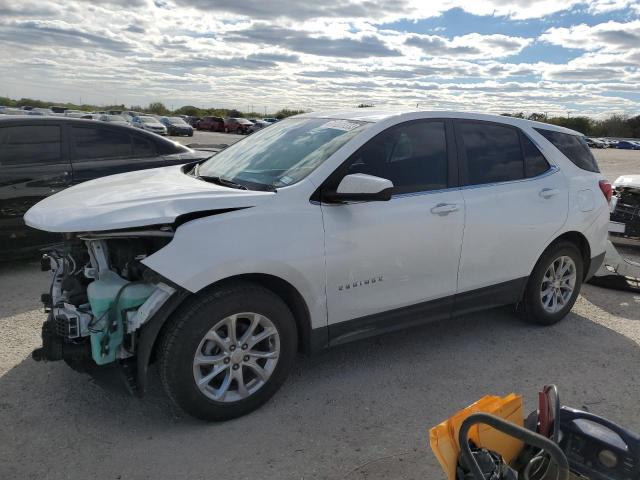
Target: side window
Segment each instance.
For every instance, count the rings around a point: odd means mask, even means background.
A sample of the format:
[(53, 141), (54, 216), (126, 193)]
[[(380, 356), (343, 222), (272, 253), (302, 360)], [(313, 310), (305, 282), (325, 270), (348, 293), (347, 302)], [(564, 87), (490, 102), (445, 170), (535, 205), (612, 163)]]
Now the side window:
[(599, 169), (597, 163), (583, 137), (539, 128), (534, 129), (542, 135), (567, 157), (570, 161), (583, 170), (599, 173)]
[(155, 156), (155, 148), (153, 142), (150, 140), (140, 136), (134, 135), (132, 136), (133, 142), (133, 155), (136, 157), (150, 157)]
[(459, 121), (458, 126), (458, 131), (461, 137), (466, 155), (466, 183), (472, 185), (515, 180), (524, 178), (524, 164), (518, 130), (512, 127), (480, 122)]
[(76, 161), (99, 159), (122, 158), (130, 157), (132, 155), (131, 138), (129, 134), (115, 129), (95, 127), (77, 127), (73, 126), (72, 132), (75, 143)]
[(537, 176), (549, 170), (550, 166), (548, 162), (541, 152), (525, 134), (521, 133), (522, 149), (525, 161), (525, 176), (529, 178)]
[(373, 138), (352, 155), (348, 162), (347, 174), (364, 173), (391, 180), (394, 185), (394, 193), (405, 193), (425, 191), (447, 188), (448, 176), (448, 163), (446, 143), (445, 124), (441, 121), (414, 121), (392, 127)]
[(62, 163), (60, 127), (51, 125), (25, 125), (23, 126), (9, 126), (0, 128), (0, 165), (18, 165), (30, 163), (47, 163), (51, 164)]

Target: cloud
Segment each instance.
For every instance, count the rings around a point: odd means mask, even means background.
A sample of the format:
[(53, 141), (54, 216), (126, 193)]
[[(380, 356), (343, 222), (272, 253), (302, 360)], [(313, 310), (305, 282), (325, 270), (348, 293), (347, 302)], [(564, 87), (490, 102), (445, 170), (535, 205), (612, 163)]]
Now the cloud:
[[(528, 110), (601, 112), (615, 109), (640, 110), (640, 46), (634, 5), (624, 0), (553, 0), (488, 0), (483, 2), (404, 0), (329, 0), (322, 2), (271, 0), (106, 0), (100, 3), (87, 0), (0, 0), (0, 65), (3, 71), (3, 93), (16, 97), (25, 96), (61, 100), (113, 103), (142, 104), (159, 99), (172, 106), (185, 105), (243, 107), (250, 105), (303, 108), (347, 107), (363, 103), (406, 108), (419, 104), (427, 108), (491, 111)], [(438, 21), (428, 22), (412, 21), (432, 18), (455, 7), (479, 16), (465, 15), (453, 34), (451, 26)], [(574, 8), (584, 25), (571, 24), (576, 15), (549, 15)], [(623, 9), (625, 14), (612, 17), (605, 12)], [(603, 18), (629, 18), (625, 21), (594, 21)], [(546, 29), (539, 39), (527, 32)]]
[(413, 20), (438, 16), (453, 8), (459, 8), (471, 14), (503, 16), (518, 19), (541, 18), (558, 12), (567, 11), (578, 5), (587, 5), (594, 11), (609, 11), (621, 9), (632, 4), (633, 0), (490, 0), (477, 1), (457, 0), (442, 0), (435, 2), (420, 0), (396, 0), (392, 2), (385, 0), (328, 0), (321, 2), (278, 0), (218, 0), (213, 3), (209, 0), (174, 0), (178, 6), (196, 8), (206, 11), (213, 9), (236, 16), (267, 20), (286, 19), (305, 21), (324, 18), (365, 19), (377, 24), (403, 19)]
[(533, 42), (533, 39), (518, 37), (511, 37), (499, 34), (487, 35), (474, 33), (461, 36), (457, 36), (450, 40), (441, 36), (412, 34), (405, 41), (406, 45), (420, 48), (425, 55), (431, 57), (463, 57), (472, 58), (481, 56), (487, 58), (499, 58), (517, 54)]
[(0, 39), (6, 42), (21, 45), (46, 45), (70, 48), (85, 48), (90, 47), (122, 52), (130, 51), (131, 47), (128, 43), (107, 33), (103, 35), (96, 33), (90, 33), (80, 28), (67, 24), (62, 21), (50, 21), (28, 20), (26, 21), (17, 21), (6, 24), (0, 30)]
[(539, 40), (567, 48), (573, 48), (585, 50), (593, 50), (625, 52), (629, 49), (640, 49), (640, 19), (624, 23), (612, 21), (591, 26), (584, 24), (568, 27), (556, 27), (548, 29)]
[(367, 34), (357, 34), (339, 38), (331, 38), (326, 36), (270, 25), (264, 24), (256, 24), (249, 28), (231, 31), (225, 34), (225, 39), (235, 41), (262, 46), (266, 45), (282, 47), (297, 52), (314, 55), (345, 58), (401, 56), (400, 52), (391, 48), (376, 36)]

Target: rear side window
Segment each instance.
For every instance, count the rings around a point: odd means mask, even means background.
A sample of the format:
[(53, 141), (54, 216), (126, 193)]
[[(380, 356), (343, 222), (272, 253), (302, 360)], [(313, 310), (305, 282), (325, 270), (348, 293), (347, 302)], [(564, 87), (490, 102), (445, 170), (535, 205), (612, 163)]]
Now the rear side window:
[(133, 138), (133, 153), (135, 157), (150, 157), (155, 155), (155, 148), (153, 142), (149, 139), (135, 135), (131, 138)]
[(98, 159), (123, 158), (132, 156), (131, 136), (126, 132), (122, 132), (114, 129), (94, 127), (77, 127), (73, 126), (72, 132), (75, 143), (76, 160), (80, 161)]
[(540, 151), (527, 136), (521, 133), (522, 148), (525, 160), (525, 174), (527, 178), (535, 177), (549, 170), (550, 166), (544, 155)]
[(466, 183), (470, 185), (509, 181), (516, 180), (524, 178), (524, 161), (521, 148), (519, 131), (515, 128), (488, 123), (459, 121), (457, 130), (461, 138), (466, 156)]
[(62, 163), (61, 146), (61, 134), (59, 126), (47, 125), (26, 125), (22, 126), (0, 127), (0, 165), (18, 165), (30, 163), (46, 163), (51, 164)]
[(567, 157), (573, 163), (578, 167), (584, 170), (598, 173), (600, 172), (596, 161), (583, 137), (549, 130), (536, 128), (535, 130), (542, 135)]

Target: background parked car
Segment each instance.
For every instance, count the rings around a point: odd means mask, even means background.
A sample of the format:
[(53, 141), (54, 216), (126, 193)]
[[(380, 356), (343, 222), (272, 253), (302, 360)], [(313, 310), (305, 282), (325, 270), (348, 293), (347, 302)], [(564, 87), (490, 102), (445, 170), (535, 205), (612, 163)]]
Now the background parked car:
[(245, 134), (249, 133), (249, 129), (253, 124), (248, 120), (244, 118), (229, 117), (224, 119), (224, 131), (227, 133), (232, 133)]
[(143, 113), (135, 111), (123, 111), (121, 115), (122, 116), (124, 117), (127, 122), (131, 123), (133, 118), (144, 115)]
[(173, 135), (180, 136), (180, 135), (193, 136), (193, 127), (186, 123), (184, 119), (180, 117), (161, 117), (160, 121), (167, 129), (169, 135)]
[(197, 127), (198, 130), (203, 130), (214, 131), (219, 132), (224, 131), (224, 119), (220, 117), (208, 116), (204, 117), (198, 122)]
[(136, 127), (145, 130), (161, 135), (167, 135), (167, 128), (156, 118), (152, 116), (144, 115), (142, 116), (137, 116), (132, 119), (131, 124)]
[(635, 142), (635, 141), (626, 140), (622, 140), (617, 143), (616, 148), (621, 149), (623, 149), (640, 150), (640, 143)]
[(586, 142), (590, 148), (599, 148), (597, 149), (607, 148), (607, 147), (606, 143), (601, 140), (597, 138), (593, 138), (585, 137)]
[(270, 123), (274, 123), (278, 122), (278, 119), (274, 117), (268, 117), (261, 119), (264, 120), (266, 122)]
[(28, 111), (23, 110), (17, 108), (7, 107), (3, 109), (1, 113), (5, 115), (28, 115)]
[(186, 120), (185, 121), (195, 129), (197, 128), (198, 123), (201, 119), (200, 117), (194, 116), (188, 116)]
[(80, 118), (83, 116), (88, 114), (89, 112), (77, 110), (73, 110), (67, 109), (64, 113), (65, 118), (66, 117), (76, 118)]
[(256, 120), (252, 122), (254, 123), (249, 127), (249, 133), (253, 133), (266, 127), (272, 124), (263, 120), (257, 119)]
[(59, 117), (24, 116), (20, 118), (4, 116), (0, 118), (0, 231), (0, 259), (11, 259), (22, 253), (32, 252), (38, 248), (60, 241), (59, 236), (26, 227), (21, 217), (33, 205), (44, 198), (77, 183), (112, 174), (191, 162), (209, 157), (212, 153), (195, 151), (146, 132), (106, 122), (92, 121)]
[(130, 126), (129, 124), (124, 117), (120, 115), (115, 115), (105, 114), (100, 116), (99, 115), (98, 120), (106, 122), (113, 124), (125, 126)]

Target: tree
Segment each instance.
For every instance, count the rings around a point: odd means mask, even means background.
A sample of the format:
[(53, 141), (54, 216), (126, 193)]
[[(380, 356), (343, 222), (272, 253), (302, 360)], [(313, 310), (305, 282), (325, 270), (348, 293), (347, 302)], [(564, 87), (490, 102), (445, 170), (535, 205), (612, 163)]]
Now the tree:
[(537, 113), (533, 112), (535, 113), (531, 113), (528, 117), (529, 120), (541, 122), (545, 122), (547, 118), (547, 117), (545, 114), (541, 113)]
[(201, 110), (194, 106), (189, 105), (187, 106), (183, 106), (174, 111), (175, 114), (180, 115), (185, 115), (197, 117), (201, 116)]
[(170, 113), (168, 109), (165, 107), (163, 103), (159, 102), (153, 102), (149, 104), (147, 108), (146, 107), (147, 112), (158, 115), (166, 115)]
[(307, 113), (303, 110), (297, 110), (285, 109), (287, 108), (279, 110), (275, 115), (275, 118), (279, 119), (283, 119), (288, 117), (290, 116), (297, 115), (303, 113)]

